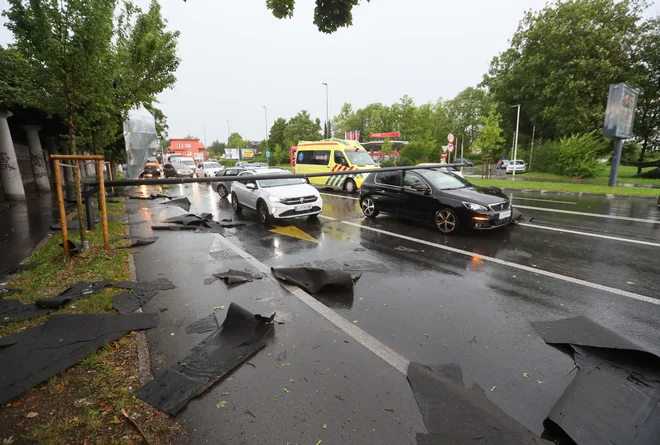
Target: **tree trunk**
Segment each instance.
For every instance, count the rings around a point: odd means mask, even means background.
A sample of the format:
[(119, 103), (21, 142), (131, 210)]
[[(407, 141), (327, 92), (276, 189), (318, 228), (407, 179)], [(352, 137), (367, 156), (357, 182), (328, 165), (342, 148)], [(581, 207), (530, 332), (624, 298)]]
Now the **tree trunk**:
[[(638, 162), (641, 163), (644, 161), (645, 153), (648, 147), (648, 137), (645, 137), (641, 150), (640, 156), (639, 157)], [(642, 167), (638, 166), (638, 168), (637, 175), (643, 174), (642, 173)]]
[(68, 115), (67, 122), (69, 141), (70, 155), (77, 155), (76, 144), (76, 132), (74, 123), (73, 118), (73, 112), (69, 111)]

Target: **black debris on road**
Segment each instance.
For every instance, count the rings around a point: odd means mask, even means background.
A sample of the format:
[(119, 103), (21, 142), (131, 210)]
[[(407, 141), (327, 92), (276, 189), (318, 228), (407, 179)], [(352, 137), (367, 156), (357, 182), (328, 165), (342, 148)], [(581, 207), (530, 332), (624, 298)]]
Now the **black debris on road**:
[(205, 279), (204, 284), (210, 284), (218, 280), (222, 280), (228, 285), (232, 285), (239, 284), (247, 282), (251, 282), (254, 280), (259, 280), (263, 278), (263, 274), (249, 270), (242, 271), (238, 270), (229, 269), (228, 271), (224, 271), (219, 273), (213, 274), (211, 278)]
[(112, 243), (115, 243), (121, 240), (130, 240), (131, 244), (127, 246), (122, 246), (116, 247), (117, 249), (137, 247), (148, 245), (153, 243), (158, 240), (158, 237), (147, 237), (127, 236), (123, 236), (109, 241)]
[(173, 199), (169, 198), (172, 200), (165, 202), (161, 203), (164, 205), (172, 205), (180, 207), (186, 211), (187, 213), (190, 209), (191, 203), (188, 198), (184, 197), (183, 198)]
[(340, 270), (328, 270), (320, 268), (301, 266), (295, 267), (272, 267), (271, 269), (275, 277), (279, 279), (298, 286), (308, 292), (313, 294), (318, 292), (325, 287), (329, 286), (343, 288), (352, 288), (355, 283), (360, 279), (362, 273), (356, 273), (352, 274), (346, 271)]

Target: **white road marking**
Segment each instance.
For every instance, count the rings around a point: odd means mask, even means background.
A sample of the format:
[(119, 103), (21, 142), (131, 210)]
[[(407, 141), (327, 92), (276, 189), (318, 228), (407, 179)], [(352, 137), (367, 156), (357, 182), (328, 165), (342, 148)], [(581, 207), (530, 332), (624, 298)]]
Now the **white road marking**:
[(536, 274), (545, 276), (580, 285), (594, 289), (608, 292), (636, 300), (660, 306), (660, 299), (656, 299), (631, 292), (599, 284), (559, 274), (541, 269), (535, 268), (480, 254), (415, 238), (384, 230), (366, 226), (348, 221), (341, 221), (327, 216), (319, 215), (321, 217), (361, 229), (383, 234), (448, 251), (467, 256), (479, 258), (483, 260)]
[(321, 195), (333, 196), (335, 197), (354, 200), (359, 200), (359, 198), (352, 197), (335, 194), (320, 192)]
[[(274, 279), (277, 283), (334, 325), (403, 374), (407, 375), (409, 360), (399, 354), (384, 344), (344, 318), (332, 310), (298, 287), (280, 282)], [(225, 238), (218, 234), (213, 234), (216, 239), (233, 251), (256, 268), (271, 277), (271, 268), (265, 264), (262, 263), (248, 253)]]
[(561, 213), (570, 214), (593, 217), (602, 218), (630, 221), (655, 224), (660, 224), (660, 220), (645, 219), (612, 215), (599, 214), (593, 213), (573, 211), (556, 209), (550, 208), (536, 207), (520, 205), (515, 205), (515, 208), (522, 209), (537, 210), (541, 211)]
[(575, 202), (566, 201), (550, 200), (534, 198), (530, 198), (514, 196), (510, 196), (511, 199), (525, 200), (536, 201), (552, 203), (558, 203), (565, 204), (576, 205), (579, 203)]
[(655, 247), (660, 247), (660, 244), (651, 242), (632, 239), (618, 237), (600, 234), (591, 233), (551, 227), (541, 226), (533, 224), (525, 223), (519, 223), (520, 226), (535, 228), (552, 231), (575, 234), (584, 236), (588, 236), (600, 238), (617, 241), (628, 242), (630, 243), (647, 245)]

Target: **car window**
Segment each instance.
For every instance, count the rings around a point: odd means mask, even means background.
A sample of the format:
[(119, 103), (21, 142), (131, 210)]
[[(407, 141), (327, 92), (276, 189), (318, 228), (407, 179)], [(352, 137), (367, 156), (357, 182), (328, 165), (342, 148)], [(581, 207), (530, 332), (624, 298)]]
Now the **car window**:
[(223, 170), (216, 172), (215, 176), (217, 177), (220, 176), (224, 176), (227, 172), (227, 170)]
[(233, 176), (237, 175), (238, 171), (237, 169), (229, 169), (231, 170), (227, 170), (226, 173), (227, 176)]
[(184, 170), (182, 169), (186, 169), (190, 168), (185, 164), (181, 163), (175, 163), (177, 164), (173, 164), (173, 168), (179, 170), (179, 169)]
[(400, 172), (393, 171), (391, 172), (380, 172), (376, 174), (375, 181), (377, 183), (387, 185), (396, 186), (401, 187), (401, 177)]
[(336, 164), (345, 165), (347, 164), (344, 156), (343, 155), (341, 151), (335, 150), (334, 153), (334, 163)]
[(375, 163), (370, 155), (364, 150), (360, 151), (352, 151), (348, 150), (345, 152), (352, 165), (375, 165)]
[(297, 156), (297, 163), (301, 164), (312, 165), (328, 165), (330, 158), (330, 150), (299, 150)]
[(170, 164), (166, 164), (164, 167), (164, 168), (169, 169), (173, 168), (174, 167)]
[(442, 190), (453, 189), (457, 189), (469, 187), (473, 187), (473, 185), (459, 176), (439, 170), (426, 170), (420, 173), (420, 175), (429, 182), (434, 188)]
[(409, 188), (415, 189), (418, 187), (423, 187), (427, 186), (424, 180), (418, 175), (414, 173), (410, 172), (404, 172), (404, 176), (403, 185), (404, 187)]

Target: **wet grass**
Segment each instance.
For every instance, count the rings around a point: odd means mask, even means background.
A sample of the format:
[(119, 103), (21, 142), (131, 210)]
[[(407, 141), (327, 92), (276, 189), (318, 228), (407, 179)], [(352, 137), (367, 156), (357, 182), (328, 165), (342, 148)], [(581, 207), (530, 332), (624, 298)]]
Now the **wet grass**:
[(579, 193), (593, 194), (602, 195), (611, 194), (623, 196), (646, 197), (653, 197), (657, 198), (660, 194), (660, 189), (616, 186), (618, 187), (609, 187), (605, 185), (586, 184), (576, 183), (567, 183), (536, 181), (523, 180), (519, 181), (515, 181), (499, 179), (466, 178), (475, 185), (484, 187), (493, 186), (501, 188), (520, 190), (544, 190), (560, 192)]
[[(135, 333), (130, 333), (90, 354), (85, 360), (32, 389), (10, 404), (0, 407), (0, 443), (62, 444), (67, 443), (106, 444), (137, 444), (145, 442), (134, 428), (122, 415), (121, 409), (125, 408), (149, 435), (150, 442), (162, 444), (182, 441), (185, 434), (182, 427), (173, 419), (136, 398), (133, 393), (140, 385)], [(130, 279), (129, 260), (131, 253), (129, 249), (104, 250), (101, 223), (94, 230), (86, 233), (91, 248), (72, 258), (67, 258), (61, 246), (61, 233), (52, 234), (39, 251), (34, 253), (28, 262), (42, 262), (39, 267), (24, 271), (12, 277), (8, 286), (20, 291), (8, 298), (17, 298), (26, 303), (57, 294), (79, 281), (94, 281), (107, 279), (116, 281)], [(54, 313), (95, 313), (112, 312), (112, 297), (123, 290), (110, 288), (83, 298)], [(0, 324), (0, 338), (44, 323), (48, 318), (48, 314), (28, 320)], [(120, 220), (108, 222), (110, 239), (125, 235), (129, 228)], [(124, 202), (108, 204), (108, 216), (125, 215)], [(69, 231), (70, 238), (79, 242), (79, 231)], [(38, 413), (33, 417), (28, 417), (28, 413)]]
[[(619, 166), (618, 183), (627, 183), (647, 185), (660, 185), (660, 180), (656, 179), (634, 178), (637, 173), (637, 167), (625, 166)], [(525, 178), (531, 178), (541, 180), (569, 180), (569, 182), (572, 178), (555, 174), (531, 171), (524, 174)], [(607, 182), (609, 179), (609, 174), (610, 172), (609, 167), (601, 170), (598, 175), (594, 178), (587, 179), (586, 181), (600, 181)], [(656, 167), (643, 169), (643, 171), (648, 171), (653, 169)]]

